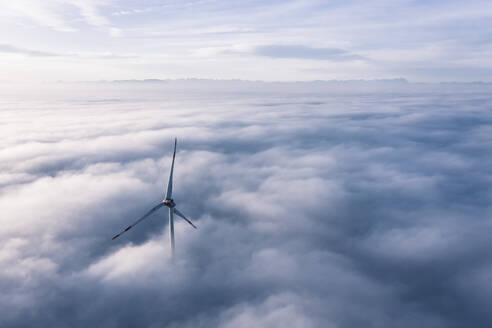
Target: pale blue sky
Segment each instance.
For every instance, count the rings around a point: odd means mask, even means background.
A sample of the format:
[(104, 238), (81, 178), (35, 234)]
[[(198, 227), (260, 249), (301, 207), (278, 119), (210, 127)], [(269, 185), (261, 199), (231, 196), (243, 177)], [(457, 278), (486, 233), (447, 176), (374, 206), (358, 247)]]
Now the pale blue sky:
[(491, 37), (492, 29), (492, 3), (488, 1), (410, 1), (406, 0), (346, 1), (220, 1), (176, 1), (48, 0), (42, 1), (22, 0), (8, 1), (0, 0), (0, 58), (1, 80), (76, 80), (168, 78), (204, 78), (264, 80), (363, 79), (404, 77), (412, 81), (434, 82), (443, 81), (492, 81)]

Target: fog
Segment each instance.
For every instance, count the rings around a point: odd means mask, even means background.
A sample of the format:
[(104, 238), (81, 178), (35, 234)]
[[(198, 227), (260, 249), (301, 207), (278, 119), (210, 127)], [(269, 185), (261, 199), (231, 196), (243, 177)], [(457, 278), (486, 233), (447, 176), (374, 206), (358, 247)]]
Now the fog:
[[(487, 84), (412, 84), (403, 80), (381, 81), (278, 83), (232, 81), (187, 80), (1, 85), (0, 99), (0, 327), (341, 327), (489, 327), (492, 323), (488, 302), (492, 295), (490, 249), (492, 245), (491, 197), (492, 87)], [(176, 218), (176, 262), (171, 262), (168, 235), (167, 212), (164, 208), (115, 241), (110, 238), (163, 199), (170, 167), (174, 137), (178, 138), (173, 195), (181, 211), (199, 227), (198, 231)]]

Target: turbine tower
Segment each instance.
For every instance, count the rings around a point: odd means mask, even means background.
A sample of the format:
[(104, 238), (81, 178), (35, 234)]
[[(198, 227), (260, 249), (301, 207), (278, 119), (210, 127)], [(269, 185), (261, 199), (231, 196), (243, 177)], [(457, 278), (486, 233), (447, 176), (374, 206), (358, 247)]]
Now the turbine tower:
[(175, 137), (173, 157), (168, 185), (166, 194), (165, 199), (155, 206), (144, 215), (132, 224), (119, 233), (115, 235), (112, 239), (113, 240), (117, 238), (141, 222), (153, 213), (162, 207), (166, 205), (169, 209), (169, 225), (170, 243), (172, 256), (174, 257), (175, 242), (174, 239), (174, 214), (175, 214), (182, 218), (190, 224), (193, 228), (197, 229), (197, 227), (176, 208), (176, 205), (172, 197), (173, 173), (176, 151), (177, 140)]

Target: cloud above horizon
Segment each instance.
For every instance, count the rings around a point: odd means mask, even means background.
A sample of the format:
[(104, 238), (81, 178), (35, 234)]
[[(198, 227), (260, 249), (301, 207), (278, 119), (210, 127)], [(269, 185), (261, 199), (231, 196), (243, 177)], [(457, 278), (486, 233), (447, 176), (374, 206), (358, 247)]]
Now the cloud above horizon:
[[(0, 326), (128, 327), (352, 327), (356, 326), (437, 327), (489, 326), (492, 322), (488, 307), (492, 286), (487, 282), (491, 269), (490, 170), (491, 86), (425, 86), (388, 83), (378, 89), (355, 83), (319, 87), (254, 83), (235, 85), (235, 90), (210, 89), (208, 82), (190, 81), (187, 88), (175, 83), (115, 83), (39, 85), (33, 92), (0, 90), (0, 206), (3, 211), (0, 240)], [(194, 231), (183, 220), (176, 223), (177, 261), (173, 266), (169, 258), (167, 214), (160, 211), (115, 242), (110, 237), (162, 199), (170, 164), (173, 136), (178, 136), (174, 197), (182, 211), (200, 227)]]
[(11, 45), (5, 44), (0, 44), (0, 53), (12, 53), (21, 54), (29, 56), (40, 57), (44, 57), (59, 56), (59, 54), (35, 50), (18, 48)]
[(304, 59), (327, 60), (337, 61), (356, 60), (361, 60), (363, 57), (349, 53), (345, 50), (337, 48), (317, 48), (300, 45), (262, 45), (264, 46), (259, 46), (254, 49), (253, 53), (261, 56), (265, 56), (275, 58), (295, 58)]

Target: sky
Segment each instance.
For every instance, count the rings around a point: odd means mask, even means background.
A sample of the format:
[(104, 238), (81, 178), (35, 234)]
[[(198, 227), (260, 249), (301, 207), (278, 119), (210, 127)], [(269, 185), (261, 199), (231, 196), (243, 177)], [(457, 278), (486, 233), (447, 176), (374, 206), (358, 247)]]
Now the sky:
[[(136, 83), (41, 83), (31, 89), (2, 86), (0, 94), (0, 326), (8, 328), (27, 327), (131, 327), (308, 328), (399, 327), (454, 328), (491, 326), (492, 268), (492, 195), (491, 190), (492, 102), (490, 85), (431, 85), (396, 82), (292, 83), (181, 81)], [(164, 198), (175, 135), (178, 139), (173, 196), (181, 211), (199, 227), (195, 230), (182, 220), (176, 219), (176, 262), (171, 262), (166, 210), (159, 211), (113, 242), (112, 237)]]
[(472, 81), (492, 81), (491, 41), (492, 27), (492, 3), (487, 0), (458, 1), (382, 0), (365, 1), (361, 0), (335, 1), (324, 0), (248, 1), (201, 0), (175, 1), (52, 0), (0, 0), (0, 81), (55, 81), (206, 78), (211, 79), (237, 79), (271, 81), (378, 79), (405, 78), (413, 82)]

